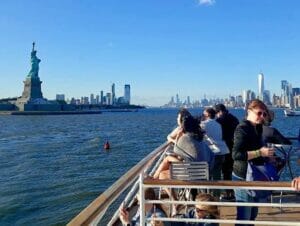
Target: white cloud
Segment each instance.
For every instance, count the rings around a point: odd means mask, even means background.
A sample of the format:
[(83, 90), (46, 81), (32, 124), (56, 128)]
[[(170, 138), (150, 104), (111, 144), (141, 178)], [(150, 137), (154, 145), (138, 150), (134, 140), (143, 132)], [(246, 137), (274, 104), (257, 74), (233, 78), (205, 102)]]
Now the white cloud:
[(215, 0), (198, 0), (199, 5), (205, 5), (209, 6), (210, 5), (214, 5), (216, 3)]

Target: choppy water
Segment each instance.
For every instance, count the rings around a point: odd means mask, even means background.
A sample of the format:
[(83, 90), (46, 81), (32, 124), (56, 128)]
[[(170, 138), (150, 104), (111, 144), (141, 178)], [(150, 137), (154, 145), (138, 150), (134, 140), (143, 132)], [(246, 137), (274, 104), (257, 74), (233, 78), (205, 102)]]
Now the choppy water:
[[(175, 125), (176, 121), (177, 110), (163, 109), (146, 109), (138, 112), (120, 113), (106, 113), (99, 115), (31, 116), (0, 116), (0, 225), (64, 225), (130, 168), (155, 148), (165, 141), (166, 136)], [(284, 134), (288, 136), (297, 136), (300, 123), (300, 118), (284, 118), (282, 110), (277, 110), (274, 125)], [(108, 153), (102, 149), (104, 142), (108, 139), (111, 144), (111, 149)], [(244, 113), (243, 110), (232, 110), (232, 113), (242, 119)], [(192, 109), (192, 113), (200, 114), (201, 110)]]

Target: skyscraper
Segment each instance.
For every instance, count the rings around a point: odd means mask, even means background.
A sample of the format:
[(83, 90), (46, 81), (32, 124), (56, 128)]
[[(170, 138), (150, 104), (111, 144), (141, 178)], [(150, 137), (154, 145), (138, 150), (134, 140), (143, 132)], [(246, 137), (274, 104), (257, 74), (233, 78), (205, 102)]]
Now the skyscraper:
[(115, 84), (113, 83), (111, 88), (112, 98), (111, 96), (112, 100), (112, 104), (115, 104), (115, 98), (116, 100), (115, 91)]
[(90, 94), (90, 102), (88, 103), (92, 104), (95, 104), (94, 94)]
[(111, 93), (107, 93), (106, 96), (106, 105), (112, 105), (112, 97)]
[(264, 91), (264, 77), (263, 73), (259, 73), (258, 76), (258, 98), (262, 101), (264, 101), (263, 97)]
[(286, 107), (292, 107), (293, 103), (292, 98), (292, 86), (288, 81), (284, 80), (281, 81), (282, 95), (282, 105)]
[(254, 92), (253, 92), (250, 90), (244, 90), (243, 93), (242, 100), (245, 105), (247, 105), (251, 100), (255, 99), (255, 95)]
[(104, 94), (102, 90), (100, 92), (100, 104), (103, 105), (104, 103)]
[(130, 98), (131, 100), (130, 91), (130, 85), (129, 84), (125, 84), (124, 89), (124, 101), (129, 104), (130, 104)]

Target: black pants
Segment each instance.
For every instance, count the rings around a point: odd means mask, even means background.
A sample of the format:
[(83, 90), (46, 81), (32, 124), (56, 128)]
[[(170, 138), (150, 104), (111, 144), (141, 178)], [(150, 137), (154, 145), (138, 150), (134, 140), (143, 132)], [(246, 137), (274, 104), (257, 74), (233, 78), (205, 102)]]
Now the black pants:
[(233, 163), (233, 160), (231, 155), (230, 153), (225, 155), (225, 161), (223, 162), (222, 171), (223, 176), (223, 180), (232, 180)]

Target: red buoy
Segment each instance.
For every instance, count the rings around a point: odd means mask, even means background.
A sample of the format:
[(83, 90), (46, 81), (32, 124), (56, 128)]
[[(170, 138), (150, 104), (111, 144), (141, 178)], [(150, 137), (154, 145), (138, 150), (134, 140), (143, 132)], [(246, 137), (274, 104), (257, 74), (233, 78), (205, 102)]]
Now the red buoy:
[(108, 150), (109, 148), (110, 150), (110, 145), (108, 141), (106, 141), (106, 143), (104, 145), (104, 149)]

